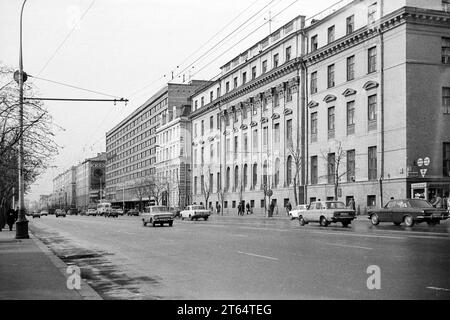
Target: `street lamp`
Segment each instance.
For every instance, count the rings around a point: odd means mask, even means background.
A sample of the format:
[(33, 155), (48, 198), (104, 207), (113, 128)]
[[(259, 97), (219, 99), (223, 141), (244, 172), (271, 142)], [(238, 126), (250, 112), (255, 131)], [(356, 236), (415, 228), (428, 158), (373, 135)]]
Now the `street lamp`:
[(19, 128), (21, 136), (19, 142), (19, 152), (18, 165), (19, 169), (18, 186), (19, 190), (18, 213), (18, 219), (16, 223), (16, 239), (24, 239), (29, 238), (28, 229), (28, 220), (26, 219), (24, 205), (24, 186), (23, 163), (23, 94), (23, 83), (27, 80), (27, 76), (23, 70), (22, 47), (22, 19), (24, 7), (27, 0), (24, 0), (21, 10), (20, 19), (20, 36), (19, 59), (19, 70), (14, 73), (14, 78), (19, 84)]

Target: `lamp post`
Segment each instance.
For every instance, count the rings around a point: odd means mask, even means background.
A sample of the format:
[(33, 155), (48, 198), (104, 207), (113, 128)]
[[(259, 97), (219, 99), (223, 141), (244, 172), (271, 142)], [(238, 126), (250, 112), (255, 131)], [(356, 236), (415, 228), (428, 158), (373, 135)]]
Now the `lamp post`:
[(18, 165), (19, 169), (18, 186), (19, 195), (18, 204), (18, 219), (16, 223), (16, 239), (24, 239), (29, 238), (28, 229), (28, 221), (25, 216), (24, 199), (24, 185), (23, 162), (23, 93), (23, 87), (24, 83), (27, 79), (27, 75), (23, 70), (22, 47), (22, 19), (24, 7), (27, 0), (24, 0), (21, 10), (20, 19), (20, 36), (19, 59), (19, 70), (15, 72), (14, 76), (15, 80), (19, 83), (19, 128), (21, 136), (19, 142), (19, 152)]

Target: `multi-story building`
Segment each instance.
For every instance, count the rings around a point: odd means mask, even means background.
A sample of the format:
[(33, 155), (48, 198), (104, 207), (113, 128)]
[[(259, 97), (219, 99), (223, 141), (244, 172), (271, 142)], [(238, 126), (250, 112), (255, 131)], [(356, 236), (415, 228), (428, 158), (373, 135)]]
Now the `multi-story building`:
[(104, 198), (105, 182), (105, 175), (106, 153), (99, 153), (96, 157), (90, 158), (85, 160), (76, 167), (76, 207), (81, 210), (88, 208), (90, 204), (97, 204), (101, 198)]
[(66, 209), (70, 207), (76, 207), (76, 167), (72, 166), (71, 168), (60, 174), (53, 179), (53, 207), (56, 208)]
[(156, 131), (157, 139), (156, 162), (155, 168), (157, 183), (165, 185), (164, 191), (161, 196), (162, 200), (162, 204), (177, 207), (184, 207), (190, 203), (191, 196), (190, 195), (191, 190), (190, 185), (191, 157), (191, 123), (188, 117), (192, 106), (185, 106), (181, 108), (174, 106), (173, 109), (168, 109), (166, 114), (162, 114), (161, 124)]
[(300, 55), (305, 52), (303, 37), (301, 33), (306, 19), (302, 16), (298, 16), (223, 66), (219, 78), (193, 95), (194, 108), (191, 115), (192, 125), (192, 143), (193, 177), (192, 183), (193, 201), (214, 208), (219, 204), (225, 212), (235, 211), (240, 201), (250, 204), (254, 212), (266, 212), (269, 196), (281, 209), (288, 199), (304, 202), (302, 188), (294, 194), (294, 184), (300, 185), (304, 176), (301, 171), (301, 165), (295, 166), (295, 158), (301, 161), (305, 149), (303, 131), (301, 127), (303, 117), (304, 103)]
[(133, 207), (142, 200), (149, 201), (148, 197), (144, 198), (140, 195), (141, 189), (140, 185), (143, 179), (154, 177), (157, 147), (156, 140), (156, 131), (160, 123), (161, 115), (174, 107), (179, 108), (192, 105), (190, 97), (198, 87), (204, 85), (205, 81), (193, 80), (188, 84), (174, 84), (170, 83), (160, 90), (116, 126), (106, 133), (106, 151), (107, 155), (106, 172), (106, 198), (113, 203), (123, 204), (128, 208)]
[(335, 198), (346, 201), (354, 198), (361, 208), (384, 205), (389, 198), (418, 197), (430, 198), (432, 193), (450, 192), (450, 13), (444, 11), (447, 1), (437, 0), (420, 1), (410, 0), (356, 0), (328, 15), (317, 19), (305, 28), (308, 44), (308, 51), (304, 58), (307, 75), (307, 175), (308, 179), (307, 200)]

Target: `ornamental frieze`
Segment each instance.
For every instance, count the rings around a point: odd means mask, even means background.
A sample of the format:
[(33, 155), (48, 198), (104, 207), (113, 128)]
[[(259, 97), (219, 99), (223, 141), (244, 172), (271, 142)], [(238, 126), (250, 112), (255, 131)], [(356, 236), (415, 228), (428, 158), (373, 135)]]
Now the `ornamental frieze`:
[(327, 103), (335, 101), (338, 98), (335, 95), (329, 94), (327, 95), (326, 95), (324, 99), (322, 100)]
[(250, 126), (253, 127), (257, 126), (258, 123), (255, 121), (251, 121)]
[(356, 94), (357, 92), (356, 90), (349, 88), (348, 88), (341, 94), (346, 97), (349, 96)]
[(284, 115), (289, 115), (293, 113), (292, 109), (288, 108), (285, 108), (283, 112)]
[(267, 123), (268, 122), (268, 118), (266, 117), (261, 117), (260, 122), (263, 123)]
[(271, 117), (272, 121), (273, 120), (280, 118), (280, 115), (277, 113), (273, 113)]

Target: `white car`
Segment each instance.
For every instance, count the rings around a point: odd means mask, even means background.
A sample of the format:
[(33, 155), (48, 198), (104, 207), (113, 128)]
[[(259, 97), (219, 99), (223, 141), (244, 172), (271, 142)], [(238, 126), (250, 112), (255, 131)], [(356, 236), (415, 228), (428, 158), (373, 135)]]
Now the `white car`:
[(92, 208), (89, 208), (86, 213), (87, 216), (96, 216), (97, 214), (97, 210)]
[(201, 218), (207, 221), (211, 213), (210, 210), (204, 209), (206, 208), (202, 205), (188, 205), (185, 210), (181, 211), (180, 214), (182, 220), (186, 219), (193, 220), (197, 220)]
[(291, 219), (291, 220), (298, 219), (301, 214), (305, 211), (308, 210), (308, 205), (306, 204), (300, 204), (302, 205), (297, 205), (293, 210), (289, 211), (289, 215)]
[(145, 208), (145, 212), (141, 215), (144, 228), (147, 224), (151, 224), (154, 228), (158, 223), (162, 227), (166, 222), (171, 228), (173, 224), (173, 219), (174, 217), (172, 212), (170, 212), (168, 207), (164, 206), (149, 206)]
[(347, 227), (355, 218), (355, 211), (346, 207), (344, 203), (340, 201), (317, 201), (311, 203), (308, 209), (298, 216), (300, 227), (311, 222), (316, 222), (320, 223), (320, 225), (325, 227), (329, 225), (329, 223), (342, 223), (343, 227)]

